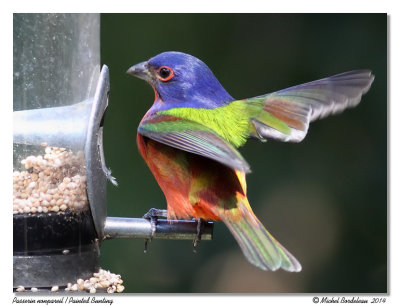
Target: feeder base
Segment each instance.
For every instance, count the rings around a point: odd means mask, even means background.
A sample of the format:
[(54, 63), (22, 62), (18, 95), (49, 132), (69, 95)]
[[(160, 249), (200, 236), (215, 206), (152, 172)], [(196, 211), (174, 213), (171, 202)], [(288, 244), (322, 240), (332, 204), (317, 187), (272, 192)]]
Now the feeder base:
[(100, 269), (99, 258), (100, 252), (98, 243), (95, 243), (86, 250), (74, 253), (51, 255), (21, 256), (13, 256), (13, 288), (20, 286), (41, 288), (39, 287), (67, 286), (68, 283), (75, 283), (77, 279), (84, 279), (89, 277)]

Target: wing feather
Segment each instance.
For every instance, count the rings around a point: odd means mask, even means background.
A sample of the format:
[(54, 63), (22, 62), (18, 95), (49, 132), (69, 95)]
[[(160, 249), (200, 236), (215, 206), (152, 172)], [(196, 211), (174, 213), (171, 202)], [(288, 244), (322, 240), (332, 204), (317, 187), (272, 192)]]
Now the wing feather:
[(334, 114), (342, 112), (345, 108), (355, 107), (360, 102), (362, 95), (368, 91), (374, 79), (374, 77), (369, 70), (356, 70), (343, 73), (315, 81), (295, 86), (266, 95), (253, 98), (247, 100), (248, 102), (263, 103), (263, 109), (288, 125), (291, 129), (290, 133), (276, 129), (269, 125), (268, 122), (257, 117), (253, 118), (252, 121), (260, 136), (264, 138), (270, 138), (282, 141), (298, 142), (303, 140), (308, 131), (309, 123), (315, 120)]
[(174, 116), (156, 114), (144, 119), (139, 125), (138, 132), (142, 135), (169, 146), (188, 152), (209, 158), (219, 162), (233, 169), (239, 170), (246, 173), (250, 172), (250, 168), (248, 164), (235, 147), (219, 136), (215, 132), (201, 124)]

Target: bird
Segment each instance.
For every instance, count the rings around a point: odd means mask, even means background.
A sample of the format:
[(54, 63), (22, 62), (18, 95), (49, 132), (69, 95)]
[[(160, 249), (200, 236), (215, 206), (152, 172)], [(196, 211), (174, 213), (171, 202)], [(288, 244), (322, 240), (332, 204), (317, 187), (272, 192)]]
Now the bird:
[(205, 63), (194, 56), (179, 51), (166, 51), (128, 68), (127, 73), (144, 80), (153, 88), (155, 97), (152, 105), (139, 123), (136, 140), (139, 152), (152, 173), (165, 196), (167, 205), (167, 212), (159, 214), (171, 219), (222, 221), (230, 231), (249, 262), (262, 270), (274, 271), (280, 269), (291, 272), (298, 272), (302, 270), (300, 262), (270, 234), (252, 210), (247, 197), (246, 175), (251, 172), (249, 165), (238, 150), (251, 138), (262, 141), (271, 140), (286, 142), (301, 142), (308, 132), (309, 124), (313, 121), (358, 105), (362, 97), (369, 89), (375, 77), (370, 70), (354, 70), (251, 98), (235, 99), (228, 93)]

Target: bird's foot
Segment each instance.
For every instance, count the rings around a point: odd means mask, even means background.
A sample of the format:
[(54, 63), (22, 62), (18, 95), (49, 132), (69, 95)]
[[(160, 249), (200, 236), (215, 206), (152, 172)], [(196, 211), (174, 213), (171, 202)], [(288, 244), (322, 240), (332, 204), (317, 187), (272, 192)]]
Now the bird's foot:
[(148, 247), (149, 242), (151, 242), (154, 236), (156, 229), (158, 217), (162, 217), (166, 218), (167, 216), (167, 210), (151, 208), (142, 218), (150, 220), (151, 228), (150, 238), (146, 239), (145, 238), (144, 253), (147, 253)]
[(166, 218), (167, 216), (167, 210), (163, 209), (161, 209), (151, 208), (143, 217), (143, 218), (148, 219), (150, 219), (154, 217), (156, 218), (161, 217)]
[(193, 252), (196, 253), (198, 253), (197, 252), (196, 248), (199, 243), (201, 239), (202, 232), (206, 221), (204, 219), (200, 218), (196, 218), (195, 220), (197, 220), (197, 233), (195, 238), (193, 242)]

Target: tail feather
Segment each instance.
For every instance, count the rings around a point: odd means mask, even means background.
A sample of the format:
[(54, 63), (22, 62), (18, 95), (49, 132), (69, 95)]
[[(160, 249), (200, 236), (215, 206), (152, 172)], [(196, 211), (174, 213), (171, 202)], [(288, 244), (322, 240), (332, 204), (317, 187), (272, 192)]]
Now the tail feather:
[(241, 211), (242, 213), (240, 219), (236, 218), (230, 218), (229, 214), (223, 214), (226, 216), (221, 219), (227, 226), (237, 241), (245, 256), (249, 262), (261, 269), (274, 271), (280, 268), (292, 272), (297, 272), (301, 271), (301, 265), (294, 256), (287, 251), (265, 228), (251, 210), (249, 207), (242, 207)]

